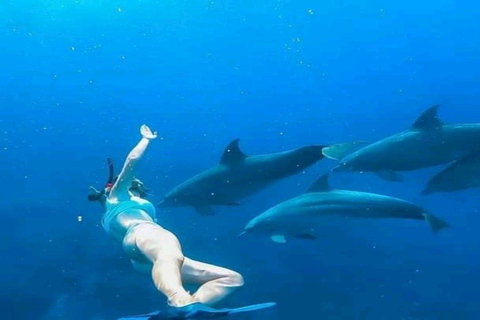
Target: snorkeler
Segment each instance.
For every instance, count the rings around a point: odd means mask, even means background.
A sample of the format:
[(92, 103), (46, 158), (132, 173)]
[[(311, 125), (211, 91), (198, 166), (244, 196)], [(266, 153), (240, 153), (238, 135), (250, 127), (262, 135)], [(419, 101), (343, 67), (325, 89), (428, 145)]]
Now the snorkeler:
[[(193, 260), (183, 255), (181, 246), (176, 236), (156, 223), (156, 211), (154, 205), (145, 199), (147, 192), (142, 182), (134, 177), (138, 162), (143, 155), (150, 141), (158, 137), (145, 124), (140, 127), (142, 138), (128, 155), (120, 174), (110, 190), (106, 192), (105, 211), (102, 220), (102, 224), (107, 233), (122, 244), (124, 250), (131, 260), (134, 268), (140, 271), (148, 270), (157, 289), (167, 297), (169, 309), (165, 319), (199, 319), (217, 317), (239, 312), (252, 311), (271, 306), (274, 304), (257, 305), (234, 309), (215, 309), (210, 307), (243, 286), (243, 277), (235, 271)], [(187, 283), (201, 286), (192, 295), (182, 286)], [(158, 312), (147, 315), (139, 316), (129, 319), (149, 319), (158, 316)]]

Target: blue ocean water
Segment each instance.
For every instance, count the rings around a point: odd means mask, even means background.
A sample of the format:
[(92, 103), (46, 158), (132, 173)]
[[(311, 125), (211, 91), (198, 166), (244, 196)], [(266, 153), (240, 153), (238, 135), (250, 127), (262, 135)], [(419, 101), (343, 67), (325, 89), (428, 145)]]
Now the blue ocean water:
[[(0, 4), (0, 62), (0, 134), (2, 210), (0, 293), (1, 319), (107, 319), (159, 309), (166, 303), (147, 277), (134, 273), (128, 259), (100, 227), (101, 207), (86, 200), (88, 185), (102, 186), (107, 175), (105, 157), (112, 157), (118, 169), (139, 137), (138, 127), (145, 122), (158, 132), (160, 138), (153, 142), (142, 162), (139, 176), (152, 190), (151, 202), (158, 203), (166, 192), (189, 177), (216, 164), (229, 141), (238, 137), (242, 148), (248, 155), (275, 152), (313, 144), (328, 144), (359, 139), (375, 141), (408, 128), (425, 108), (440, 103), (440, 117), (447, 122), (479, 122), (480, 42), (479, 3), (471, 1), (329, 1), (133, 0), (129, 1), (57, 0), (3, 0)], [(276, 300), (277, 310), (247, 319), (433, 319), (478, 319), (480, 290), (479, 215), (478, 189), (423, 197), (418, 194), (437, 167), (405, 173), (401, 185), (384, 181), (371, 174), (345, 173), (331, 175), (332, 185), (339, 188), (375, 192), (409, 200), (448, 220), (454, 228), (433, 236), (424, 224), (399, 221), (355, 224), (326, 230), (316, 241), (296, 240), (281, 246), (261, 237), (236, 237), (250, 219), (279, 202), (303, 192), (316, 177), (336, 165), (325, 159), (301, 174), (288, 178), (242, 201), (239, 207), (219, 207), (216, 217), (200, 217), (190, 207), (158, 210), (159, 222), (178, 236), (187, 256), (236, 269), (245, 276), (246, 286), (225, 304), (237, 305)]]

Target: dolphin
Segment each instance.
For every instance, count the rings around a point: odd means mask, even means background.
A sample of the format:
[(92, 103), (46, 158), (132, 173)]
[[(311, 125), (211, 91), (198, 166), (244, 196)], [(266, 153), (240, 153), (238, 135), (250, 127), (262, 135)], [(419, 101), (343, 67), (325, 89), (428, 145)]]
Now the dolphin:
[(401, 199), (371, 193), (343, 190), (334, 190), (330, 188), (328, 181), (328, 173), (316, 180), (305, 193), (275, 206), (249, 221), (244, 229), (244, 233), (254, 233), (268, 235), (276, 243), (286, 243), (286, 237), (306, 239), (316, 239), (319, 227), (335, 221), (346, 222), (356, 219), (373, 219), (388, 218), (422, 220), (426, 221), (434, 233), (450, 225), (428, 212), (423, 208)]
[(322, 150), (325, 146), (313, 145), (278, 153), (248, 156), (239, 149), (239, 139), (234, 139), (226, 148), (219, 164), (185, 181), (167, 193), (159, 207), (172, 207), (191, 206), (199, 213), (203, 215), (214, 215), (213, 206), (231, 206), (238, 205), (239, 200), (252, 194), (279, 180), (300, 172), (312, 165), (324, 157)]
[(453, 192), (473, 188), (480, 188), (480, 152), (476, 152), (452, 163), (444, 169), (435, 175), (429, 180), (425, 189), (420, 193), (423, 195), (427, 195), (439, 192)]
[(335, 145), (323, 150), (325, 156), (340, 161), (339, 165), (332, 171), (350, 171), (373, 172), (386, 180), (395, 181), (403, 181), (397, 171), (409, 171), (448, 163), (463, 158), (468, 155), (480, 150), (480, 123), (462, 124), (443, 124), (437, 116), (438, 104), (425, 111), (409, 129), (366, 146), (350, 154), (345, 154), (336, 151)]

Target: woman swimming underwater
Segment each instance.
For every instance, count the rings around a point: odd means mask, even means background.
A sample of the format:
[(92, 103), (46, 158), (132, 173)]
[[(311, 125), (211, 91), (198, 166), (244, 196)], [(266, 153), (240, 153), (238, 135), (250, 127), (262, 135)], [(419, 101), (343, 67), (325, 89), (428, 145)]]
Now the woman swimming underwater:
[[(105, 201), (105, 212), (102, 219), (102, 224), (107, 233), (117, 241), (122, 243), (123, 248), (137, 270), (146, 270), (150, 271), (154, 283), (157, 289), (167, 297), (170, 314), (173, 309), (173, 317), (180, 318), (201, 318), (208, 317), (223, 310), (236, 310), (234, 309), (215, 309), (210, 307), (243, 286), (243, 277), (237, 272), (224, 268), (193, 260), (183, 255), (181, 246), (176, 236), (156, 223), (156, 211), (154, 205), (145, 198), (147, 194), (143, 185), (140, 180), (134, 178), (135, 170), (149, 143), (157, 137), (146, 125), (142, 125), (140, 129), (142, 137), (140, 141), (127, 156), (121, 172), (112, 187)], [(191, 294), (184, 289), (183, 284), (192, 284), (200, 286), (196, 292)]]

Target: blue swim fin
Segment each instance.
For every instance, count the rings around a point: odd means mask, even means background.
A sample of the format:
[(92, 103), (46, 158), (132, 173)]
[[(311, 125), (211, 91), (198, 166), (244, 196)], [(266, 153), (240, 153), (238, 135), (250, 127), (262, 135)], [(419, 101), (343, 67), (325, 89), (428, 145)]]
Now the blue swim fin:
[(242, 307), (227, 309), (229, 311), (228, 315), (233, 314), (248, 312), (251, 312), (269, 308), (276, 306), (276, 303), (272, 302), (268, 302), (270, 303), (265, 303), (250, 305)]
[(161, 312), (159, 311), (155, 311), (157, 312), (154, 312), (147, 314), (133, 316), (123, 317), (116, 320), (145, 320), (156, 319), (154, 318), (161, 315)]
[(189, 319), (193, 320), (214, 319), (219, 319), (227, 317), (230, 315), (239, 313), (252, 312), (276, 306), (276, 303), (271, 302), (269, 303), (265, 303), (252, 305), (236, 308), (225, 308), (219, 309), (213, 308), (201, 303), (196, 303), (180, 308), (170, 308), (165, 312), (158, 311), (147, 314), (128, 317), (117, 319), (120, 320), (180, 320)]

